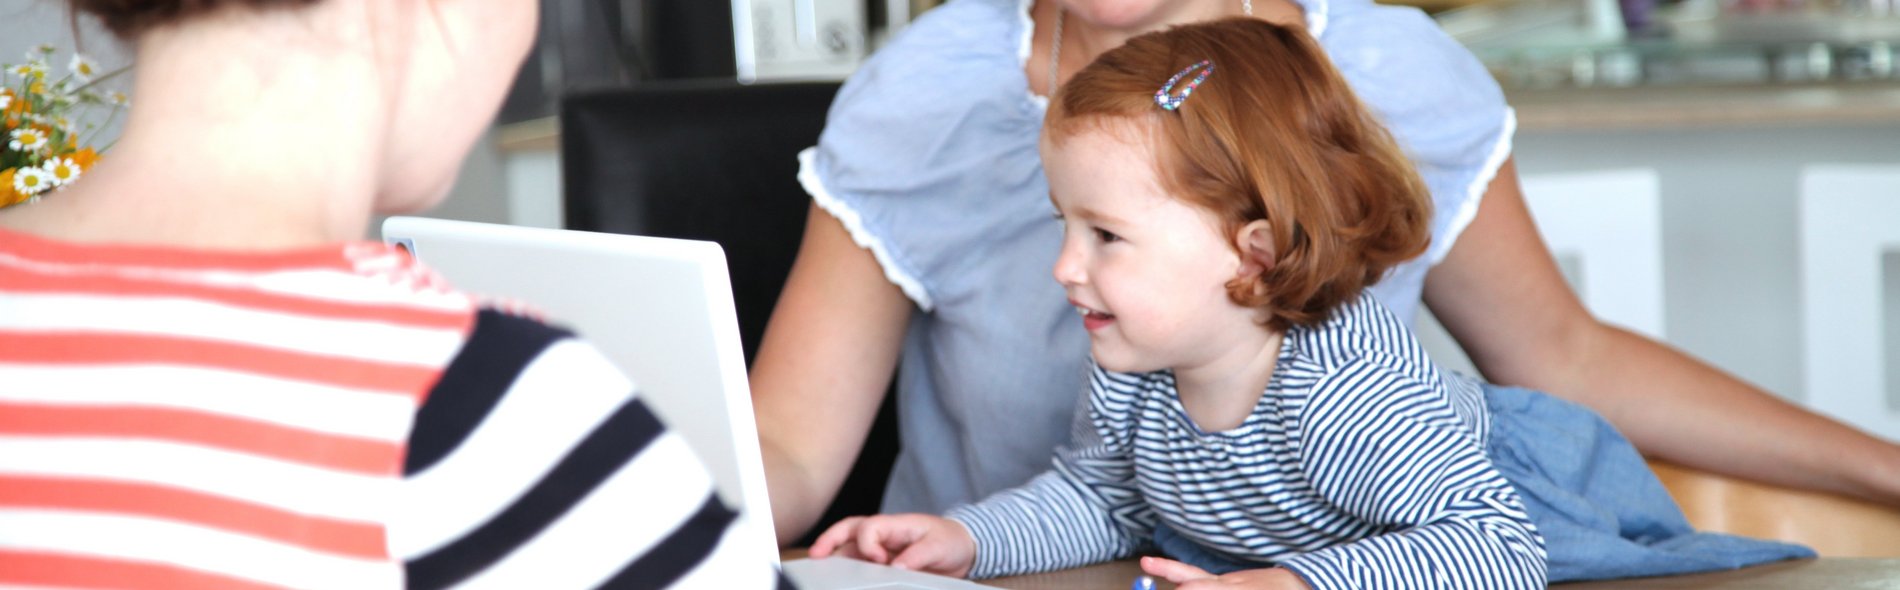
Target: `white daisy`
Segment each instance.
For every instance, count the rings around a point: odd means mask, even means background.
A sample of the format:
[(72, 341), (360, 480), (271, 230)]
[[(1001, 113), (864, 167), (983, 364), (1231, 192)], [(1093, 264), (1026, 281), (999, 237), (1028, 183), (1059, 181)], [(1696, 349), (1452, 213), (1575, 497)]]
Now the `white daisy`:
[(10, 107), (13, 97), (9, 92), (0, 92), (0, 110), (4, 110)]
[(123, 106), (129, 106), (130, 102), (128, 96), (122, 92), (115, 91), (110, 94), (111, 101), (116, 105)]
[(49, 141), (45, 133), (37, 129), (28, 127), (14, 130), (11, 134), (11, 140), (7, 146), (18, 151), (33, 150), (43, 146)]
[(82, 81), (91, 81), (98, 73), (98, 65), (95, 61), (78, 54), (74, 54), (69, 65), (69, 69), (73, 75)]
[(20, 194), (29, 196), (36, 195), (56, 187), (57, 183), (51, 175), (41, 168), (23, 167), (17, 170), (14, 180), (14, 190)]
[(46, 74), (47, 68), (46, 63), (38, 61), (11, 66), (7, 69), (12, 75), (22, 78), (31, 78), (42, 77)]
[(52, 179), (55, 185), (62, 186), (69, 184), (80, 176), (82, 172), (81, 168), (70, 158), (62, 158), (54, 157), (43, 164), (42, 168)]

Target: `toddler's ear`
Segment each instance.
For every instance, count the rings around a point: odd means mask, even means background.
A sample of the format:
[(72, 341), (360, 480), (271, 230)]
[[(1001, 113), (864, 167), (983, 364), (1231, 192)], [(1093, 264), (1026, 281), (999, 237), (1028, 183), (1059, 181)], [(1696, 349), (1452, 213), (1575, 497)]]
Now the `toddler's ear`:
[(1276, 259), (1271, 228), (1266, 220), (1254, 220), (1236, 231), (1235, 240), (1236, 250), (1240, 253), (1241, 262), (1237, 275), (1243, 279), (1255, 279), (1275, 265)]

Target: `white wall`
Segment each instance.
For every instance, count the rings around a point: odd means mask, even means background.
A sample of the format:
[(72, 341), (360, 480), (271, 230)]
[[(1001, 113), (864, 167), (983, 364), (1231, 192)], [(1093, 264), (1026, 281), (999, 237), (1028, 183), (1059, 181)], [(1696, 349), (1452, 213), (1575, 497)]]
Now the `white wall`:
[(53, 64), (57, 68), (65, 68), (64, 58), (82, 44), (86, 54), (99, 60), (104, 69), (108, 71), (129, 62), (126, 51), (91, 18), (82, 18), (79, 37), (76, 43), (68, 13), (68, 3), (55, 0), (0, 0), (0, 41), (0, 63), (19, 63), (24, 61), (24, 53), (30, 48), (41, 43), (50, 43), (60, 47), (62, 62)]
[(560, 162), (557, 149), (505, 149), (499, 144), (496, 130), (491, 128), (466, 158), (455, 186), (441, 205), (420, 215), (430, 217), (541, 227), (558, 228), (563, 226), (561, 197)]
[(466, 159), (448, 199), (430, 211), (424, 212), (422, 216), (494, 223), (510, 223), (507, 180), (502, 152), (496, 146), (495, 135), (491, 129), (477, 144)]
[[(110, 72), (131, 63), (130, 51), (89, 17), (80, 18), (77, 38), (66, 2), (54, 0), (0, 0), (0, 64), (19, 64), (27, 61), (26, 52), (42, 43), (55, 45), (58, 50), (50, 63), (52, 76), (65, 75), (72, 55), (76, 49), (98, 62), (101, 72)], [(117, 137), (121, 119), (105, 127), (92, 143), (96, 147), (105, 145)], [(101, 84), (102, 89), (124, 91), (130, 88), (135, 71)], [(82, 122), (105, 123), (103, 116)]]
[[(1813, 163), (1900, 164), (1900, 122), (1886, 124), (1796, 127), (1764, 126), (1746, 128), (1581, 132), (1524, 131), (1517, 136), (1516, 152), (1521, 175), (1649, 166), (1659, 171), (1661, 183), (1667, 341), (1769, 390), (1797, 400), (1805, 398), (1802, 388), (1798, 208), (1800, 166)], [(1900, 259), (1889, 256), (1886, 265), (1886, 309), (1900, 311)], [(1892, 373), (1900, 331), (1892, 320), (1886, 322), (1888, 374)], [(1889, 405), (1900, 406), (1899, 379), (1888, 379)]]

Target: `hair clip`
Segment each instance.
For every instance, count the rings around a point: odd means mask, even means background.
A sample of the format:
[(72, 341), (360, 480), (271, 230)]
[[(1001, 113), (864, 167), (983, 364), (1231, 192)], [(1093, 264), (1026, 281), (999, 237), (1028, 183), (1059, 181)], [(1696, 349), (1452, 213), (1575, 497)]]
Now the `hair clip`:
[[(1207, 77), (1214, 69), (1214, 65), (1208, 60), (1202, 60), (1194, 64), (1190, 65), (1173, 76), (1156, 92), (1154, 99), (1157, 105), (1165, 110), (1172, 111), (1177, 110), (1180, 106)], [(1200, 70), (1198, 75), (1190, 81), (1186, 85), (1179, 94), (1171, 94), (1175, 85), (1184, 77), (1198, 69)]]

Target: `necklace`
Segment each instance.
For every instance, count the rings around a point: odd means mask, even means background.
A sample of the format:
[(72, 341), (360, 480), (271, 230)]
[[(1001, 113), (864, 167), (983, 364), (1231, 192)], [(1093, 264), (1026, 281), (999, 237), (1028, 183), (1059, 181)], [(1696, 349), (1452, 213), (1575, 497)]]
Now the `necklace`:
[[(1053, 97), (1057, 87), (1064, 22), (1066, 15), (1066, 8), (1058, 3), (1057, 16), (1052, 29), (1052, 39), (1048, 72), (1048, 82), (1045, 92), (1046, 96)], [(1243, 13), (1247, 16), (1253, 16), (1251, 0), (1242, 0)]]
[(1053, 97), (1057, 87), (1060, 51), (1062, 40), (1063, 26), (1066, 14), (1066, 10), (1058, 4), (1058, 10), (1052, 33), (1052, 45), (1050, 55), (1050, 61), (1048, 69), (1048, 84), (1045, 90), (1045, 96)]

